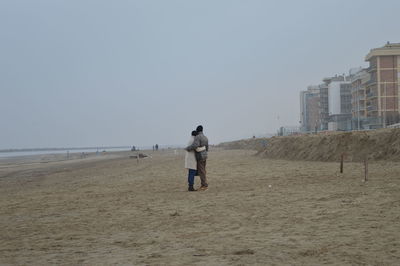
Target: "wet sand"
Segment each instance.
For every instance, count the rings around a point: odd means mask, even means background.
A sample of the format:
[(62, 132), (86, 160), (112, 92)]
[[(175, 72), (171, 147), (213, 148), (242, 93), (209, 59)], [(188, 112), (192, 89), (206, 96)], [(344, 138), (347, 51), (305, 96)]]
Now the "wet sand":
[(0, 161), (0, 264), (37, 265), (98, 265), (121, 264), (144, 265), (322, 265), (398, 265), (400, 258), (400, 163), (388, 162), (370, 162), (369, 182), (363, 183), (363, 169), (361, 163), (345, 163), (343, 175), (339, 173), (339, 164), (335, 162), (320, 162), (273, 160), (253, 156), (254, 151), (236, 150), (210, 152), (210, 158), (207, 164), (210, 189), (204, 192), (186, 192), (186, 171), (183, 167), (183, 151), (176, 154), (169, 150), (156, 153), (149, 152), (152, 156), (137, 163), (136, 159), (130, 159), (127, 153), (100, 159), (92, 158), (24, 164)]

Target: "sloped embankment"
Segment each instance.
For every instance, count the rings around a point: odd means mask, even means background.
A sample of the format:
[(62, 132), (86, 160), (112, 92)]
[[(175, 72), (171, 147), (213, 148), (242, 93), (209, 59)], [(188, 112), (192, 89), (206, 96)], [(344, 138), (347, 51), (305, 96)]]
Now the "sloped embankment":
[(222, 143), (218, 146), (228, 149), (253, 149), (258, 151), (258, 155), (270, 158), (300, 160), (333, 161), (337, 161), (344, 152), (346, 160), (355, 161), (362, 161), (367, 157), (374, 160), (381, 160), (400, 161), (400, 129), (382, 129), (378, 130), (351, 132), (337, 132), (326, 134), (322, 133), (296, 136), (276, 137), (265, 139), (250, 139), (226, 143)]

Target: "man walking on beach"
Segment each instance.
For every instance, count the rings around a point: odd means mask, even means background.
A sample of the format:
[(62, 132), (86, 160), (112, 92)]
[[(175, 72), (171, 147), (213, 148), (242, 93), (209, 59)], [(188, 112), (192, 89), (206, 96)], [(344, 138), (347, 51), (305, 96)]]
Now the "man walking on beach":
[(199, 125), (196, 129), (196, 130), (198, 134), (194, 139), (193, 143), (187, 147), (186, 148), (187, 151), (195, 151), (197, 163), (197, 170), (201, 180), (201, 186), (199, 189), (200, 191), (205, 190), (209, 187), (208, 186), (206, 175), (206, 162), (208, 155), (208, 139), (203, 133), (203, 126)]

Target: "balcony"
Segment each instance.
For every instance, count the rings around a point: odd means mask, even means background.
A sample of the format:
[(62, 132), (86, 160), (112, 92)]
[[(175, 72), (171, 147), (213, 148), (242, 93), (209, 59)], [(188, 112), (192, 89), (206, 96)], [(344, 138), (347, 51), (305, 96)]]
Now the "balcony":
[(358, 106), (353, 106), (352, 108), (352, 112), (356, 112), (354, 113), (358, 112), (362, 112), (366, 110), (366, 107), (364, 106), (360, 106), (356, 107)]
[(370, 86), (375, 84), (378, 82), (375, 80), (370, 80), (366, 82), (365, 85), (366, 86)]
[(367, 72), (370, 73), (377, 70), (377, 65), (373, 65), (369, 67), (366, 69)]
[(358, 91), (363, 87), (360, 86), (356, 86), (351, 88), (351, 92), (354, 93)]

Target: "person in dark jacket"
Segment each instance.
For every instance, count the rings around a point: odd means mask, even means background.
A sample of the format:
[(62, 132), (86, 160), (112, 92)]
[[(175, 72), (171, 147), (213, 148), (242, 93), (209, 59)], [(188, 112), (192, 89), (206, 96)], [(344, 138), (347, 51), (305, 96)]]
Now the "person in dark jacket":
[(201, 182), (201, 186), (199, 189), (200, 191), (205, 190), (208, 188), (208, 184), (206, 174), (206, 163), (208, 155), (208, 139), (203, 133), (203, 126), (199, 125), (196, 129), (196, 130), (198, 134), (194, 139), (193, 143), (187, 147), (186, 148), (187, 151), (195, 151), (197, 163), (197, 170), (200, 177)]

